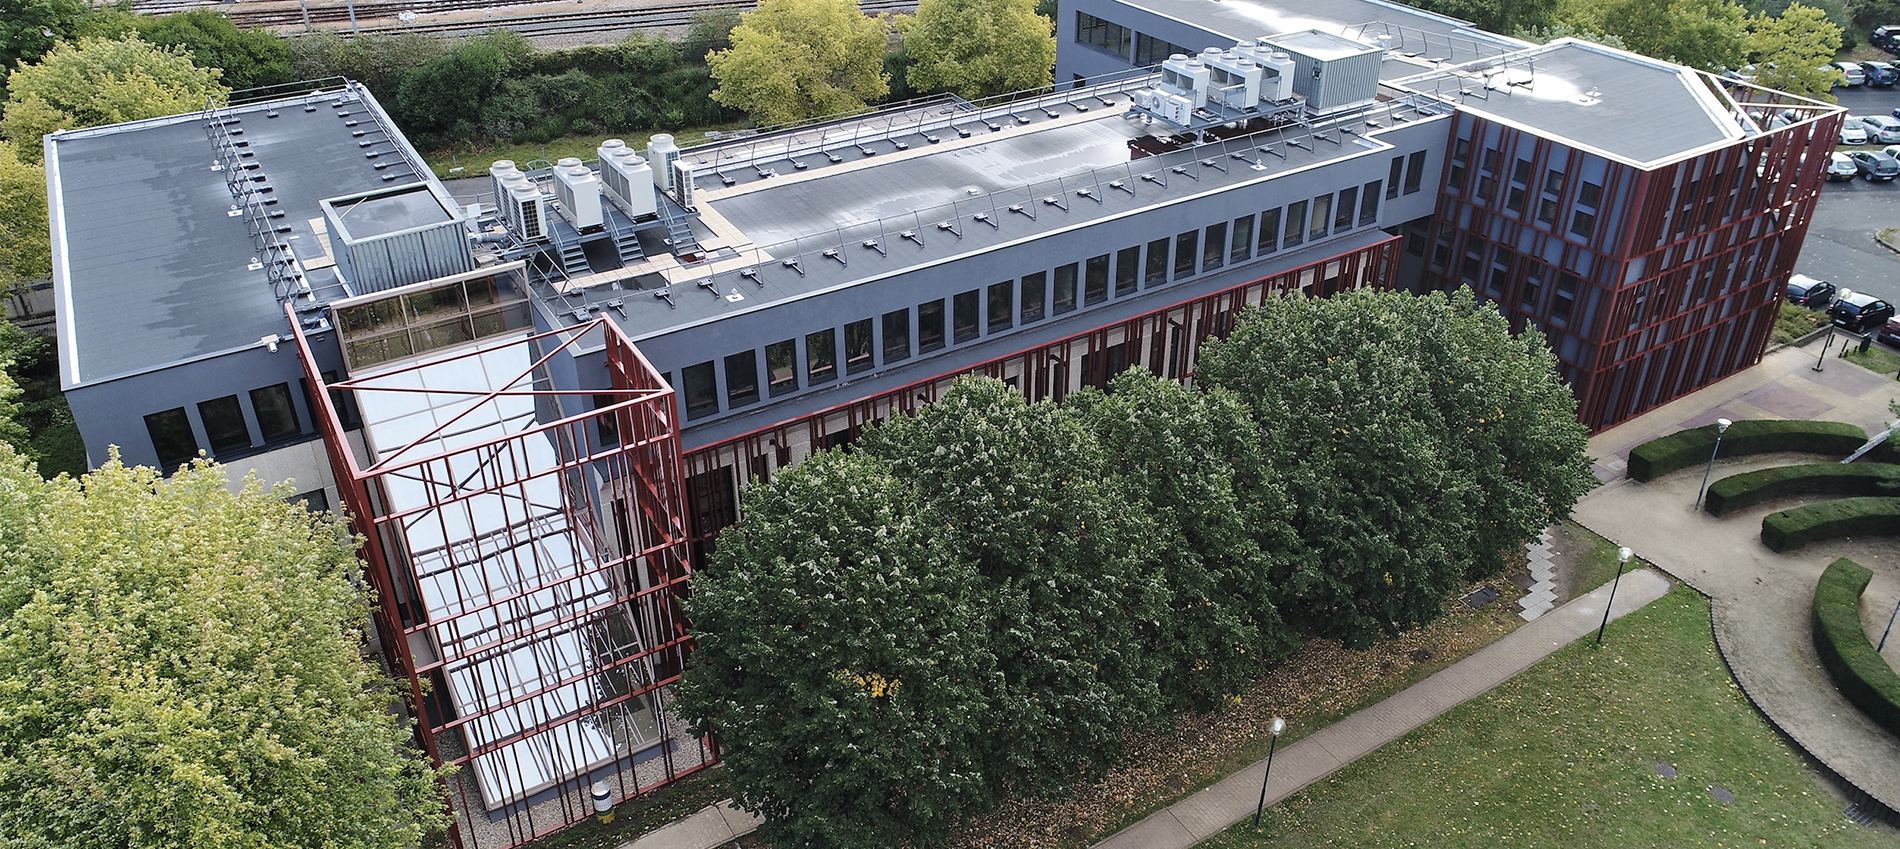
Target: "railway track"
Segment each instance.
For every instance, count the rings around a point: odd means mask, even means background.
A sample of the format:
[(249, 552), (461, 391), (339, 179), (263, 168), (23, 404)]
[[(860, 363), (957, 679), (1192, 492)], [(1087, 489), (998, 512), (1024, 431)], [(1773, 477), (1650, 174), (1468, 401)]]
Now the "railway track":
[[(497, 8), (496, 0), (408, 0), (404, 2), (363, 1), (355, 4), (357, 33), (386, 35), (411, 33), (446, 37), (473, 34), (495, 28), (508, 28), (529, 36), (572, 34), (610, 30), (659, 28), (689, 25), (694, 15), (705, 11), (728, 10), (748, 11), (757, 5), (751, 0), (711, 0), (672, 4), (657, 8), (558, 12), (490, 17), (465, 20), (387, 23), (405, 12), (420, 15)], [(138, 4), (137, 11), (147, 14), (165, 14), (206, 7), (218, 7), (236, 26), (253, 28), (277, 28), (300, 27), (306, 22), (306, 11), (298, 8), (247, 9), (234, 4), (193, 0), (158, 0)], [(308, 21), (314, 25), (348, 22), (351, 10), (342, 4), (308, 8)], [(914, 10), (917, 0), (861, 0), (861, 9), (871, 14)]]

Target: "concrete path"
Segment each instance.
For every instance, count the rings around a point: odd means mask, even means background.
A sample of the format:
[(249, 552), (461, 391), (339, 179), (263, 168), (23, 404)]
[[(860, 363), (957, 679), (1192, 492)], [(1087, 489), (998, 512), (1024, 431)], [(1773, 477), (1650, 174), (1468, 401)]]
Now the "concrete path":
[(1520, 617), (1531, 622), (1553, 609), (1556, 600), (1555, 583), (1555, 567), (1552, 560), (1552, 531), (1546, 528), (1535, 542), (1526, 544), (1528, 570), (1533, 582), (1526, 595), (1517, 602), (1521, 608)]
[(755, 830), (760, 821), (736, 807), (728, 800), (715, 805), (711, 805), (692, 815), (649, 833), (622, 845), (619, 849), (715, 849)]
[[(1398, 693), (1288, 746), (1276, 755), (1267, 801), (1271, 805), (1503, 682), (1580, 637), (1598, 629), (1611, 590), (1607, 584), (1544, 615), (1459, 662)], [(1186, 849), (1255, 814), (1265, 770), (1264, 760), (1162, 810), (1097, 844), (1095, 849)], [(1671, 584), (1659, 574), (1645, 568), (1625, 574), (1615, 597), (1612, 618), (1618, 618), (1664, 595)]]

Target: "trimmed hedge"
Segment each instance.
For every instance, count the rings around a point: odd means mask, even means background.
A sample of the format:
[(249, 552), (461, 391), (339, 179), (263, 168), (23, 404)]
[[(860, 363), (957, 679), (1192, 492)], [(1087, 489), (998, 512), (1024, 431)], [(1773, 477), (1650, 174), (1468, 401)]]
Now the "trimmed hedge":
[[(1722, 457), (1731, 457), (1780, 452), (1800, 452), (1844, 457), (1863, 445), (1869, 436), (1858, 426), (1841, 422), (1769, 420), (1745, 420), (1734, 422), (1722, 440)], [(1656, 439), (1638, 446), (1629, 455), (1626, 475), (1633, 480), (1647, 482), (1668, 473), (1707, 463), (1716, 441), (1716, 427), (1711, 424)]]
[(1836, 500), (1796, 508), (1771, 514), (1763, 518), (1761, 536), (1763, 543), (1776, 552), (1785, 552), (1800, 548), (1814, 541), (1853, 536), (1900, 536), (1900, 497), (1856, 497)]
[(1776, 498), (1794, 494), (1824, 494), (1854, 496), (1900, 496), (1900, 465), (1865, 463), (1847, 464), (1827, 463), (1768, 468), (1730, 476), (1717, 481), (1709, 487), (1703, 508), (1712, 515), (1719, 516)]
[(1843, 557), (1831, 564), (1817, 583), (1812, 612), (1815, 646), (1823, 664), (1844, 696), (1878, 724), (1892, 732), (1900, 735), (1900, 676), (1878, 653), (1863, 629), (1858, 609), (1859, 597), (1871, 579), (1871, 571)]

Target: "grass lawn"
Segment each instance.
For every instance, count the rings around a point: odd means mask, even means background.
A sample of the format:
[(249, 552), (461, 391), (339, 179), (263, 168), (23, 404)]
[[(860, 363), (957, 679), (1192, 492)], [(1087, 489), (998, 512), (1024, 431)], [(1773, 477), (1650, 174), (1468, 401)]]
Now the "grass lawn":
[(1854, 346), (1850, 346), (1843, 358), (1876, 373), (1885, 374), (1893, 374), (1900, 371), (1900, 356), (1878, 344), (1871, 346), (1866, 354), (1859, 354)]
[[(485, 176), (491, 162), (504, 159), (512, 160), (525, 170), (530, 161), (545, 159), (552, 162), (564, 157), (575, 157), (584, 161), (596, 159), (598, 145), (607, 138), (621, 138), (632, 148), (644, 150), (651, 136), (660, 131), (653, 130), (619, 134), (563, 137), (544, 144), (500, 144), (477, 148), (466, 145), (443, 151), (424, 153), (424, 159), (438, 178)], [(672, 132), (677, 144), (682, 147), (703, 141), (708, 131), (736, 129), (745, 125), (736, 123), (707, 127), (688, 128)], [(453, 167), (460, 167), (464, 170), (453, 175), (448, 172)]]
[(1806, 334), (1824, 326), (1827, 319), (1825, 312), (1798, 305), (1791, 304), (1784, 301), (1780, 304), (1771, 342), (1775, 344), (1786, 344)]
[[(1613, 625), (1601, 649), (1584, 638), (1503, 685), (1269, 809), (1258, 831), (1245, 821), (1203, 845), (1222, 849), (1336, 846), (1559, 847), (1566, 849), (1696, 846), (1861, 847), (1892, 844), (1878, 831), (1851, 824), (1841, 815), (1842, 802), (1820, 784), (1818, 777), (1745, 701), (1712, 644), (1707, 600), (1680, 586), (1658, 601)], [(1732, 806), (1711, 799), (1711, 784), (1733, 792)], [(1679, 771), (1672, 779), (1654, 772), (1662, 762)]]

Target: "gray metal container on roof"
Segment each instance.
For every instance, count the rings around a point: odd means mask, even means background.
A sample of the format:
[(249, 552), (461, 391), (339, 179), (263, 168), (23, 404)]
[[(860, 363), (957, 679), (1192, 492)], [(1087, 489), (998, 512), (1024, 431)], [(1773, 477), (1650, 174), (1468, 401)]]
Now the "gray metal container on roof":
[(1350, 38), (1314, 30), (1270, 36), (1260, 39), (1259, 43), (1290, 54), (1294, 63), (1293, 84), (1294, 92), (1305, 97), (1308, 109), (1315, 113), (1323, 114), (1369, 103), (1376, 98), (1384, 53), (1382, 49)]
[(323, 200), (328, 235), (337, 269), (355, 295), (379, 291), (473, 270), (475, 262), (458, 208), (444, 202), (424, 182)]

